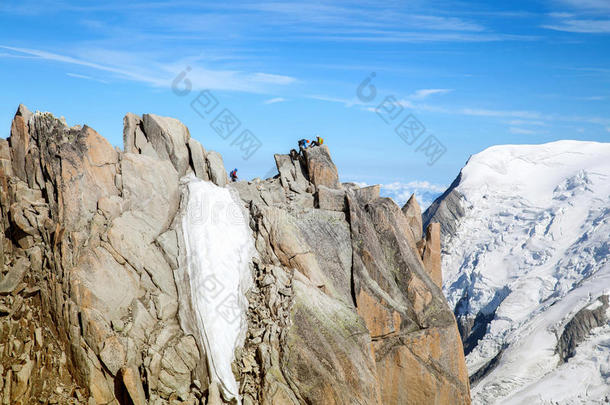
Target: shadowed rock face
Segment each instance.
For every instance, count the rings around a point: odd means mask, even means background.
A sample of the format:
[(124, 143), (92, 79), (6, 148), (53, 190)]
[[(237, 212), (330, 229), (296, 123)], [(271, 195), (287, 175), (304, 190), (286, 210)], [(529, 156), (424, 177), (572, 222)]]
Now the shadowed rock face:
[(609, 299), (608, 295), (602, 295), (594, 302), (595, 308), (586, 307), (577, 312), (571, 320), (567, 323), (557, 344), (556, 351), (559, 355), (560, 359), (560, 363), (564, 363), (570, 358), (574, 356), (577, 346), (588, 337), (592, 329), (605, 325), (608, 320), (607, 315), (607, 310), (609, 306)]
[(441, 227), (442, 245), (447, 244), (456, 231), (460, 220), (464, 215), (465, 212), (463, 207), (464, 199), (462, 195), (456, 188), (460, 183), (461, 173), (445, 192), (434, 201), (423, 214), (423, 226), (426, 227), (431, 223), (439, 223)]
[[(190, 300), (190, 284), (184, 268), (186, 256), (181, 226), (183, 175), (190, 174), (224, 187), (228, 180), (220, 154), (205, 150), (179, 121), (158, 116), (126, 114), (123, 151), (114, 148), (91, 128), (69, 127), (48, 113), (31, 113), (21, 106), (15, 116), (9, 141), (0, 141), (1, 256), (4, 273), (0, 274), (0, 334), (20, 328), (7, 349), (0, 350), (1, 398), (8, 403), (27, 403), (38, 399), (69, 403), (126, 404), (222, 403), (215, 385), (210, 386), (205, 356)], [(435, 232), (420, 242), (416, 214), (405, 215), (392, 200), (379, 197), (379, 189), (342, 186), (326, 145), (307, 149), (306, 157), (293, 160), (287, 155), (275, 155), (279, 175), (271, 179), (228, 184), (247, 211), (258, 254), (250, 263), (255, 286), (249, 292), (248, 331), (244, 347), (237, 350), (233, 368), (244, 404), (384, 404), (469, 403), (468, 380), (456, 322), (434, 278), (440, 253)]]

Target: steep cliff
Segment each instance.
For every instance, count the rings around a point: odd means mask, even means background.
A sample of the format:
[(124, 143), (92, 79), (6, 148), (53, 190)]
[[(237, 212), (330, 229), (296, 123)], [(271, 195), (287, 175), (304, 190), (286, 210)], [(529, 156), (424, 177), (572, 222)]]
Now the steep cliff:
[[(215, 310), (229, 324), (244, 317), (246, 334), (233, 343), (216, 343), (234, 349), (231, 367), (240, 394), (233, 400), (248, 404), (381, 404), (470, 403), (468, 379), (456, 321), (440, 289), (440, 228), (431, 224), (424, 239), (415, 201), (402, 210), (391, 200), (379, 197), (379, 188), (341, 184), (327, 146), (309, 148), (301, 159), (276, 154), (278, 177), (229, 184), (220, 154), (205, 150), (179, 121), (159, 116), (126, 114), (123, 151), (113, 147), (90, 127), (71, 127), (47, 113), (32, 113), (20, 105), (14, 119), (9, 140), (0, 140), (0, 206), (2, 214), (0, 296), (0, 378), (2, 404), (32, 402), (105, 404), (222, 403), (232, 398), (229, 379), (219, 377), (226, 355), (214, 356), (208, 323)], [(244, 298), (234, 295), (237, 284), (216, 271), (220, 265), (232, 270), (234, 257), (213, 243), (235, 221), (244, 221), (256, 250), (247, 264), (249, 283)], [(194, 178), (216, 184), (197, 195), (224, 193), (222, 198), (194, 198)], [(210, 261), (213, 254), (228, 254), (231, 260)], [(214, 278), (199, 277), (206, 268)]]

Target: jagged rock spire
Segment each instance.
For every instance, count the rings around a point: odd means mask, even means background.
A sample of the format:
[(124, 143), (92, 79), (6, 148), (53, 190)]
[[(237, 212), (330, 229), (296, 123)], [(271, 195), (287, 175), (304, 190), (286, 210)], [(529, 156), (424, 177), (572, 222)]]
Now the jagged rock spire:
[(423, 233), (422, 216), (421, 209), (414, 194), (413, 193), (409, 199), (402, 208), (402, 212), (407, 218), (410, 227), (416, 240), (422, 237)]

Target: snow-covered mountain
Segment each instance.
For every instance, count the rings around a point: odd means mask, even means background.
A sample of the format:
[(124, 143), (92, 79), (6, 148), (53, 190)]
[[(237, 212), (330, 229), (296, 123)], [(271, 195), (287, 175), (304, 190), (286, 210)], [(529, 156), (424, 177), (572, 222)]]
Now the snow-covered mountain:
[(440, 222), (443, 233), (443, 267), (444, 291), (455, 312), (463, 339), (471, 381), (473, 402), (479, 404), (504, 403), (603, 403), (610, 400), (610, 331), (608, 297), (610, 293), (610, 143), (561, 141), (542, 145), (496, 146), (472, 156), (450, 188), (429, 207), (424, 216), (425, 222)]

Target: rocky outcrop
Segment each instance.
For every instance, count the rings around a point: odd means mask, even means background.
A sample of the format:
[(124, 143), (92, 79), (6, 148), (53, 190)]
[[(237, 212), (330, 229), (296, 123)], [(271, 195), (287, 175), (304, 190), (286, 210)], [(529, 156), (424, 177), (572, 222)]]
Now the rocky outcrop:
[(560, 363), (566, 362), (569, 358), (573, 357), (576, 349), (581, 342), (585, 340), (590, 333), (592, 329), (605, 325), (608, 321), (607, 311), (609, 306), (609, 299), (608, 295), (602, 295), (590, 305), (578, 311), (566, 325), (557, 343), (556, 351), (560, 359)]
[(338, 173), (336, 168), (331, 159), (329, 149), (325, 144), (320, 146), (312, 147), (305, 149), (305, 158), (308, 176), (310, 180), (316, 187), (321, 185), (330, 188), (340, 188)]
[[(0, 234), (3, 273), (0, 277), (0, 334), (6, 338), (0, 346), (1, 397), (5, 403), (28, 403), (34, 400), (62, 403), (103, 404), (222, 403), (217, 384), (210, 384), (205, 348), (194, 315), (181, 219), (184, 214), (184, 175), (192, 175), (235, 190), (247, 212), (258, 255), (250, 263), (254, 285), (248, 293), (248, 328), (245, 344), (236, 351), (233, 367), (243, 404), (386, 404), (469, 403), (468, 379), (455, 320), (435, 279), (440, 258), (438, 226), (431, 225), (425, 241), (412, 228), (418, 221), (412, 209), (406, 216), (392, 200), (379, 197), (379, 187), (342, 186), (326, 145), (309, 148), (304, 157), (275, 155), (279, 175), (270, 179), (228, 184), (221, 155), (204, 149), (178, 120), (152, 115), (127, 114), (124, 120), (124, 151), (114, 148), (90, 127), (68, 127), (49, 113), (31, 113), (21, 106), (16, 114), (8, 141), (0, 141), (0, 205), (3, 230)], [(199, 220), (211, 219), (202, 204)]]
[(441, 228), (442, 246), (448, 244), (458, 228), (460, 219), (465, 215), (464, 204), (465, 206), (464, 198), (457, 188), (461, 180), (461, 173), (453, 182), (446, 191), (433, 202), (423, 214), (423, 226), (426, 227), (431, 223), (439, 223)]
[(421, 243), (422, 257), (425, 268), (427, 269), (431, 278), (438, 287), (442, 289), (441, 253), (440, 224), (436, 223), (431, 223), (427, 226), (425, 238)]
[(421, 209), (414, 194), (413, 193), (409, 199), (402, 208), (402, 211), (407, 218), (410, 229), (413, 234), (416, 238), (420, 238), (423, 233), (422, 214)]

